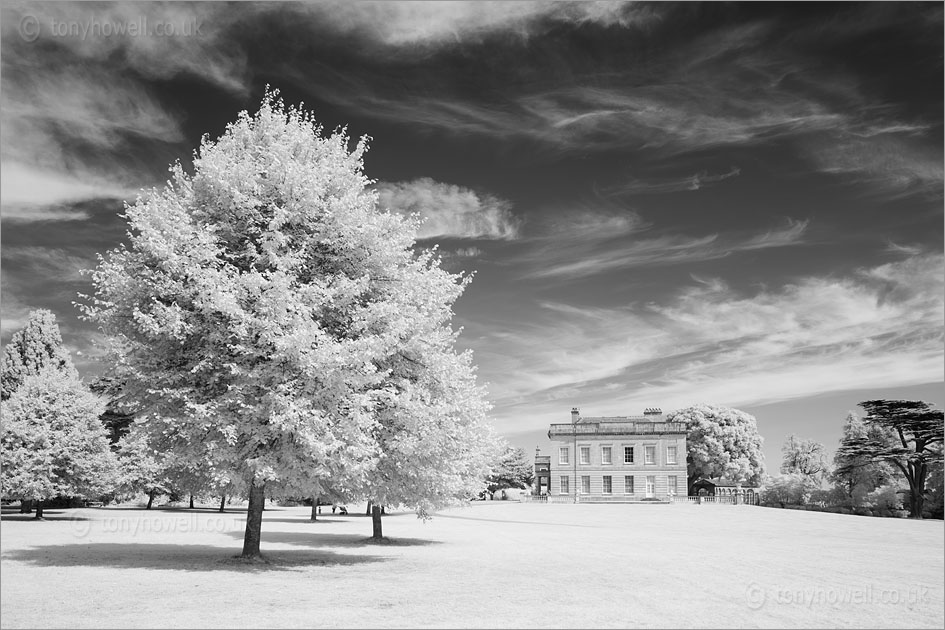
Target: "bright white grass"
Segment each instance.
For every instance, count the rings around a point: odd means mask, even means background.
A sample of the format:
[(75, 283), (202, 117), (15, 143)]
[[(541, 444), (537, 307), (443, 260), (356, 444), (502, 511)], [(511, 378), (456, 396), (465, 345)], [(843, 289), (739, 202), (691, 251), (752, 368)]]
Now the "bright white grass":
[[(445, 512), (426, 524), (405, 512), (385, 517), (384, 532), (398, 544), (366, 545), (371, 520), (352, 511), (349, 517), (332, 516), (326, 508), (319, 523), (308, 522), (309, 508), (267, 508), (263, 525), (263, 551), (274, 563), (263, 567), (243, 566), (229, 559), (241, 550), (243, 514), (231, 509), (224, 516), (213, 511), (53, 510), (49, 515), (66, 519), (37, 523), (4, 518), (0, 624), (4, 627), (694, 627), (943, 627), (943, 522), (871, 518), (742, 506), (690, 505), (550, 505), (491, 502)], [(72, 514), (89, 515), (90, 521), (68, 521)]]

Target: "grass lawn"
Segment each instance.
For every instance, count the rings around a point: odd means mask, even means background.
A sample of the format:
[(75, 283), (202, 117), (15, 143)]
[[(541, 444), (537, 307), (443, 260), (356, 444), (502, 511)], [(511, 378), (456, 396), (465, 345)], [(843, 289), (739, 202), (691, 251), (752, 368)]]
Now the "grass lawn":
[(307, 520), (311, 508), (266, 508), (261, 545), (271, 564), (245, 565), (231, 559), (241, 550), (244, 513), (231, 507), (224, 515), (210, 509), (145, 510), (116, 508), (47, 511), (47, 522), (33, 522), (11, 512), (3, 516), (0, 621), (1, 627), (542, 627), (943, 627), (943, 522), (875, 518), (741, 506), (701, 505), (556, 505), (485, 502), (444, 512), (425, 524), (410, 513), (391, 512), (383, 521), (390, 544), (368, 544), (372, 521), (351, 507), (350, 516), (332, 515), (327, 507), (317, 523)]

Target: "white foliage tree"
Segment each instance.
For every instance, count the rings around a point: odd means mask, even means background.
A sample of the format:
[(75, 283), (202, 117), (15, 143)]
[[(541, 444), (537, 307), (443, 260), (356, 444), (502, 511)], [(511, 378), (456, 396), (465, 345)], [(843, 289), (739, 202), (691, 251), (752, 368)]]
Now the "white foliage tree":
[(45, 369), (51, 368), (71, 376), (78, 376), (68, 351), (63, 344), (61, 333), (53, 313), (45, 309), (39, 309), (30, 312), (27, 324), (24, 328), (14, 333), (10, 341), (4, 348), (2, 360), (2, 375), (0, 375), (0, 399), (8, 399), (27, 377), (36, 375)]
[(484, 420), (488, 408), (482, 391), (476, 386), (469, 352), (458, 355), (451, 352), (455, 335), (445, 324), (448, 313), (442, 310), (439, 315), (442, 320), (428, 319), (416, 323), (421, 327), (403, 348), (383, 364), (390, 378), (386, 389), (379, 393), (377, 401), (378, 424), (374, 433), (381, 453), (364, 493), (372, 499), (373, 539), (382, 539), (381, 506), (403, 504), (414, 508), (420, 518), (428, 518), (434, 510), (464, 501), (484, 488), (500, 445)]
[(758, 432), (757, 421), (752, 415), (736, 409), (711, 404), (699, 404), (667, 414), (666, 421), (683, 422), (687, 423), (688, 476), (690, 485), (700, 477), (719, 478), (748, 485), (760, 485), (764, 479), (765, 467), (763, 448), (763, 439)]
[(788, 474), (797, 473), (808, 477), (814, 486), (818, 487), (826, 477), (829, 471), (826, 459), (825, 448), (823, 444), (812, 440), (800, 438), (794, 434), (790, 434), (782, 446), (782, 457), (781, 474)]
[[(255, 116), (243, 112), (218, 140), (203, 139), (190, 176), (177, 164), (166, 187), (141, 198), (127, 210), (128, 244), (101, 257), (93, 276), (95, 296), (85, 298), (84, 313), (112, 339), (116, 379), (123, 384), (123, 396), (137, 405), (137, 421), (158, 448), (201, 466), (210, 452), (215, 469), (238, 472), (244, 478), (250, 502), (242, 556), (257, 557), (264, 496), (311, 496), (328, 487), (335, 496), (358, 496), (370, 489), (377, 499), (398, 483), (382, 476), (385, 457), (404, 462), (402, 446), (414, 434), (434, 445), (444, 438), (430, 433), (462, 427), (473, 445), (480, 443), (484, 409), (472, 384), (468, 360), (455, 357), (449, 321), (452, 305), (469, 280), (443, 271), (433, 252), (413, 253), (417, 222), (376, 208), (377, 198), (362, 170), (366, 139), (351, 149), (344, 129), (326, 136), (309, 113), (284, 106), (274, 93), (268, 93)], [(432, 371), (455, 362), (450, 390), (424, 392), (423, 378), (398, 373), (398, 361), (419, 361)], [(426, 498), (405, 491), (400, 499), (422, 506)], [(454, 450), (460, 459), (474, 454)], [(438, 490), (453, 491), (449, 482)]]
[(60, 496), (85, 497), (100, 495), (113, 490), (119, 481), (117, 461), (110, 448), (106, 430), (98, 419), (105, 407), (105, 401), (88, 390), (75, 374), (66, 373), (54, 367), (50, 367), (24, 379), (10, 397), (1, 403), (3, 420), (0, 477), (3, 497), (19, 497), (37, 502), (36, 518), (43, 518), (43, 501)]

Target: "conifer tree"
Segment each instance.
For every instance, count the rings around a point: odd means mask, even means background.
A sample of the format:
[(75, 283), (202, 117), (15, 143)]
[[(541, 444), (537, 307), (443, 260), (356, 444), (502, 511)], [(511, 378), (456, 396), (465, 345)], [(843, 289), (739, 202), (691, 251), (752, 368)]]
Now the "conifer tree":
[(847, 468), (859, 466), (864, 462), (885, 462), (898, 468), (909, 485), (909, 511), (912, 518), (922, 519), (927, 483), (930, 472), (943, 460), (942, 444), (945, 439), (945, 428), (942, 411), (923, 401), (893, 400), (867, 400), (859, 404), (867, 412), (864, 421), (868, 427), (884, 430), (878, 434), (874, 431), (858, 434), (845, 435), (837, 452), (845, 459)]
[(39, 374), (43, 369), (49, 367), (71, 375), (77, 374), (73, 365), (68, 351), (63, 345), (61, 334), (53, 313), (45, 309), (39, 309), (30, 312), (27, 325), (13, 335), (10, 341), (4, 348), (2, 363), (2, 376), (0, 376), (0, 399), (8, 399), (23, 382), (26, 377)]
[[(834, 469), (831, 475), (831, 479), (849, 507), (860, 507), (867, 495), (890, 481), (893, 476), (891, 465), (881, 461), (873, 461), (871, 457), (860, 455), (846, 455), (841, 448), (835, 452), (833, 461)], [(887, 442), (890, 438), (888, 430), (878, 426), (869, 426), (852, 410), (846, 417), (840, 442), (841, 446), (845, 443), (871, 438), (879, 442)]]

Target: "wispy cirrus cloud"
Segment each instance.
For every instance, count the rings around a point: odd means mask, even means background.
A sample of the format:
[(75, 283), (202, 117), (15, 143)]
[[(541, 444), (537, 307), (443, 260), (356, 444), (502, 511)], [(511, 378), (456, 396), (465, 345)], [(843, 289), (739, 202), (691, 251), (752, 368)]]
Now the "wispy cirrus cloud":
[(27, 269), (32, 276), (33, 282), (43, 279), (58, 283), (88, 283), (88, 279), (83, 276), (79, 271), (94, 267), (96, 263), (95, 257), (87, 254), (80, 254), (64, 247), (43, 247), (32, 245), (27, 246), (19, 245), (9, 245), (3, 248), (2, 255), (3, 265), (8, 268), (14, 267)]
[[(847, 42), (917, 19), (916, 13), (882, 8), (851, 11), (842, 18), (802, 20), (786, 31), (777, 18), (713, 17), (693, 38), (680, 35), (701, 19), (702, 10), (684, 11), (675, 5), (620, 2), (447, 2), (335, 2), (310, 4), (248, 3), (233, 5), (116, 3), (104, 5), (37, 3), (10, 4), (4, 24), (4, 84), (9, 89), (9, 60), (30, 62), (31, 48), (19, 41), (15, 29), (25, 12), (38, 16), (41, 24), (89, 21), (127, 23), (146, 18), (151, 23), (173, 23), (185, 35), (174, 37), (56, 37), (54, 44), (91, 67), (108, 61), (111, 83), (80, 75), (76, 81), (94, 86), (87, 93), (107, 93), (121, 104), (126, 93), (148, 113), (148, 101), (130, 75), (161, 79), (190, 75), (239, 95), (248, 95), (256, 72), (235, 34), (259, 36), (263, 26), (281, 29), (285, 55), (266, 64), (266, 76), (293, 81), (324, 100), (359, 115), (456, 134), (479, 135), (517, 143), (534, 142), (556, 153), (620, 150), (644, 150), (657, 159), (719, 147), (737, 147), (787, 141), (818, 170), (850, 179), (883, 183), (903, 194), (939, 186), (940, 154), (911, 136), (927, 134), (928, 121), (903, 113), (874, 97), (844, 65), (812, 64), (808, 54), (825, 37)], [(541, 38), (565, 27), (588, 28), (607, 39), (614, 52), (604, 58), (582, 46), (546, 47)], [(734, 171), (675, 180), (632, 180), (625, 184), (625, 193), (665, 192), (700, 188)], [(477, 76), (456, 71), (457, 55), (470, 55), (483, 46), (509, 62)], [(304, 51), (321, 38), (350, 41), (346, 62), (324, 62)], [(63, 110), (84, 111), (71, 95), (86, 93), (62, 76), (55, 78), (65, 99)], [(542, 79), (549, 66), (558, 68), (555, 82)], [(187, 24), (202, 24), (202, 31), (186, 36)], [(58, 99), (35, 98), (34, 103), (57, 103)], [(64, 112), (53, 113), (52, 118), (70, 121)], [(942, 12), (929, 11), (933, 25)], [(889, 135), (900, 137), (891, 149)], [(647, 44), (660, 42), (657, 53)]]
[(677, 82), (671, 77), (662, 78), (644, 86), (634, 85), (632, 76), (607, 88), (579, 86), (521, 97), (518, 104), (531, 116), (534, 132), (569, 147), (587, 147), (599, 149), (630, 148), (647, 149), (667, 155), (703, 150), (712, 147), (754, 144), (801, 133), (835, 128), (844, 122), (844, 115), (811, 98), (768, 86), (755, 92), (723, 90), (722, 69), (706, 69), (699, 77)]
[[(180, 156), (174, 148), (184, 141), (179, 114), (164, 104), (147, 80), (171, 78), (180, 73), (190, 73), (237, 92), (245, 89), (240, 68), (241, 50), (216, 38), (229, 23), (224, 13), (216, 16), (203, 35), (193, 29), (212, 12), (194, 4), (102, 3), (6, 3), (3, 8), (2, 102), (3, 220), (25, 221), (82, 220), (89, 214), (68, 208), (68, 204), (98, 198), (129, 199), (137, 189), (158, 183), (167, 164)], [(161, 26), (160, 35), (149, 33), (102, 35), (104, 28), (130, 27)], [(19, 30), (22, 24), (33, 24), (35, 40)]]
[(672, 193), (686, 191), (696, 191), (705, 187), (740, 175), (741, 171), (738, 167), (733, 167), (726, 172), (714, 174), (704, 171), (685, 177), (664, 178), (645, 180), (632, 178), (625, 183), (609, 187), (602, 192), (610, 196)]
[(5, 339), (14, 332), (26, 326), (32, 307), (15, 292), (10, 290), (10, 281), (14, 276), (4, 269), (0, 274), (2, 289), (2, 299), (0, 299), (0, 333)]
[(289, 10), (313, 20), (319, 26), (375, 44), (396, 49), (477, 43), (498, 32), (525, 39), (561, 24), (575, 25), (590, 24), (627, 26), (631, 24), (645, 25), (659, 19), (658, 14), (647, 6), (621, 1), (557, 2), (526, 1), (515, 2), (493, 1), (471, 2), (422, 2), (412, 1), (390, 2), (329, 2), (293, 5)]
[(597, 241), (617, 238), (630, 234), (643, 231), (651, 227), (650, 223), (646, 221), (637, 213), (631, 210), (623, 210), (611, 205), (603, 204), (604, 208), (598, 208), (596, 203), (558, 213), (553, 213), (551, 218), (545, 220), (543, 231), (536, 239), (540, 245), (545, 241), (561, 237), (575, 243), (593, 243)]
[(88, 211), (69, 205), (75, 202), (103, 198), (131, 199), (136, 195), (136, 191), (122, 187), (114, 182), (92, 175), (47, 171), (15, 162), (9, 163), (4, 162), (0, 167), (0, 202), (2, 219), (6, 221), (29, 222), (71, 220), (83, 220), (89, 217)]
[(918, 194), (941, 198), (945, 184), (945, 163), (940, 142), (930, 143), (923, 138), (931, 129), (909, 125), (894, 125), (880, 129), (868, 128), (861, 133), (806, 139), (803, 144), (804, 150), (813, 164), (821, 171), (839, 176), (867, 191), (878, 192), (892, 198)]
[(90, 352), (93, 344), (90, 338), (100, 338), (100, 334), (86, 329), (78, 320), (71, 304), (76, 298), (79, 291), (86, 293), (90, 292), (91, 280), (79, 272), (95, 266), (95, 259), (92, 253), (79, 247), (26, 245), (5, 242), (2, 251), (2, 298), (0, 302), (0, 334), (6, 341), (12, 333), (26, 325), (30, 311), (40, 308), (47, 308), (55, 313), (65, 342), (73, 352), (80, 351)]
[[(278, 10), (277, 5), (250, 3), (237, 7), (227, 7), (210, 3), (161, 3), (115, 2), (105, 3), (5, 2), (4, 39), (10, 38), (16, 49), (27, 54), (37, 44), (52, 44), (60, 48), (57, 57), (83, 60), (88, 64), (106, 63), (121, 78), (121, 70), (131, 70), (147, 78), (168, 79), (180, 74), (189, 74), (236, 93), (246, 93), (250, 80), (245, 49), (228, 36), (232, 28), (256, 15)], [(27, 15), (36, 27), (36, 41), (21, 43), (18, 28)], [(140, 31), (128, 31), (132, 25)]]
[(803, 243), (803, 238), (809, 224), (809, 220), (795, 220), (788, 218), (784, 227), (769, 230), (763, 233), (754, 235), (739, 241), (733, 245), (732, 251), (745, 251), (799, 245)]
[(381, 182), (376, 185), (379, 207), (406, 215), (417, 214), (422, 221), (417, 238), (426, 239), (442, 237), (481, 239), (513, 239), (517, 238), (520, 222), (511, 211), (511, 203), (492, 195), (484, 194), (456, 185), (437, 182), (429, 178), (421, 178), (408, 182)]
[(922, 253), (922, 247), (915, 245), (905, 245), (896, 243), (889, 241), (885, 250), (890, 253), (908, 256), (916, 256)]
[[(584, 232), (554, 233), (554, 243), (542, 245), (540, 238), (532, 251), (521, 255), (515, 262), (525, 278), (551, 278), (572, 280), (632, 267), (681, 264), (722, 258), (739, 252), (797, 245), (801, 244), (809, 222), (788, 219), (785, 226), (754, 235), (712, 234), (697, 236), (667, 234), (648, 236), (651, 227), (641, 221), (627, 221), (623, 215), (623, 231), (614, 228), (614, 217), (604, 214), (600, 219), (600, 230), (588, 230)], [(582, 215), (584, 221), (589, 221), (588, 215)]]
[[(754, 19), (734, 15), (708, 24), (693, 37), (683, 37), (701, 11), (684, 12), (677, 5), (522, 3), (486, 8), (462, 3), (434, 5), (356, 3), (327, 15), (330, 5), (303, 9), (322, 28), (384, 49), (383, 62), (369, 63), (358, 78), (327, 64), (311, 63), (302, 71), (284, 68), (284, 72), (325, 100), (365, 116), (452, 134), (484, 136), (519, 145), (537, 143), (550, 155), (620, 150), (642, 152), (657, 161), (719, 148), (740, 148), (774, 144), (808, 162), (811, 169), (903, 194), (940, 189), (941, 153), (925, 114), (905, 111), (892, 105), (845, 64), (832, 63), (821, 51), (823, 38), (850, 43), (904, 25), (926, 29), (941, 21), (941, 12), (930, 11), (929, 25), (916, 11), (883, 8), (852, 10), (840, 18), (815, 17), (794, 22), (787, 30), (777, 17)], [(583, 24), (611, 42), (612, 54), (604, 59), (579, 47), (529, 47), (557, 21)], [(696, 189), (738, 173), (731, 171), (673, 179), (635, 179), (625, 183), (623, 193), (640, 194)], [(482, 44), (511, 61), (488, 74), (471, 76), (454, 71), (455, 54), (468, 54)], [(416, 62), (442, 58), (442, 65), (422, 74), (413, 72)], [(548, 66), (557, 68), (557, 81), (541, 80)], [(658, 40), (659, 51), (645, 45)]]
[(98, 198), (133, 198), (135, 189), (153, 182), (151, 174), (142, 177), (141, 162), (126, 155), (136, 147), (153, 151), (153, 143), (174, 143), (183, 139), (177, 122), (148, 91), (133, 81), (120, 79), (103, 70), (95, 70), (73, 62), (36, 68), (26, 73), (22, 67), (32, 65), (23, 59), (17, 69), (5, 70), (11, 62), (5, 54), (2, 102), (2, 188), (3, 218), (20, 220), (64, 218), (73, 219), (78, 215), (52, 206)]
[(941, 273), (945, 256), (927, 253), (860, 270), (844, 277), (806, 276), (775, 290), (761, 290), (750, 294), (737, 291), (715, 278), (684, 289), (662, 303), (631, 304), (621, 308), (587, 308), (558, 303), (545, 303), (528, 324), (511, 331), (490, 332), (505, 350), (500, 356), (479, 350), (489, 339), (472, 342), (480, 362), (496, 377), (491, 384), (498, 416), (518, 420), (534, 417), (535, 429), (547, 425), (547, 418), (572, 405), (588, 406), (603, 414), (623, 414), (655, 404), (666, 410), (706, 401), (735, 406), (766, 403), (850, 389), (912, 385), (942, 380), (945, 333), (945, 279)]
[[(664, 156), (722, 146), (742, 146), (805, 133), (834, 129), (845, 124), (846, 115), (810, 98), (798, 96), (775, 89), (756, 93), (730, 93), (714, 84), (711, 77), (701, 82), (674, 83), (668, 78), (653, 79), (653, 85), (638, 86), (636, 78), (619, 72), (609, 73), (606, 86), (584, 85), (585, 75), (580, 73), (568, 87), (544, 91), (538, 86), (503, 85), (502, 96), (497, 102), (454, 95), (445, 87), (414, 78), (411, 85), (394, 84), (380, 72), (369, 80), (351, 78), (324, 66), (303, 78), (317, 83), (319, 97), (364, 115), (405, 124), (435, 128), (451, 134), (470, 134), (532, 141), (561, 152), (642, 149)], [(714, 96), (716, 102), (710, 105), (708, 99)]]
[[(692, 42), (671, 41), (660, 55), (641, 55), (638, 44), (670, 34), (674, 17), (670, 7), (621, 8), (621, 20), (593, 21), (597, 26), (621, 25), (627, 36), (614, 42), (621, 53), (604, 60), (577, 49), (570, 56), (562, 52), (551, 61), (562, 70), (561, 81), (521, 81), (519, 75), (540, 77), (553, 51), (543, 50), (541, 55), (520, 44), (501, 42), (495, 52), (515, 59), (515, 73), (501, 71), (460, 85), (456, 74), (412, 75), (411, 57), (393, 53), (385, 63), (357, 79), (326, 65), (309, 66), (299, 78), (318, 85), (318, 97), (373, 117), (442, 129), (449, 133), (475, 134), (535, 141), (560, 151), (646, 149), (669, 155), (716, 146), (739, 146), (844, 125), (848, 105), (859, 98), (854, 85), (832, 76), (783, 81), (787, 75), (807, 76), (791, 57), (765, 51), (774, 27), (762, 21), (712, 29)], [(462, 37), (437, 40), (457, 47), (467, 46)], [(475, 10), (457, 2), (455, 11)], [(493, 30), (504, 29), (498, 21)]]

